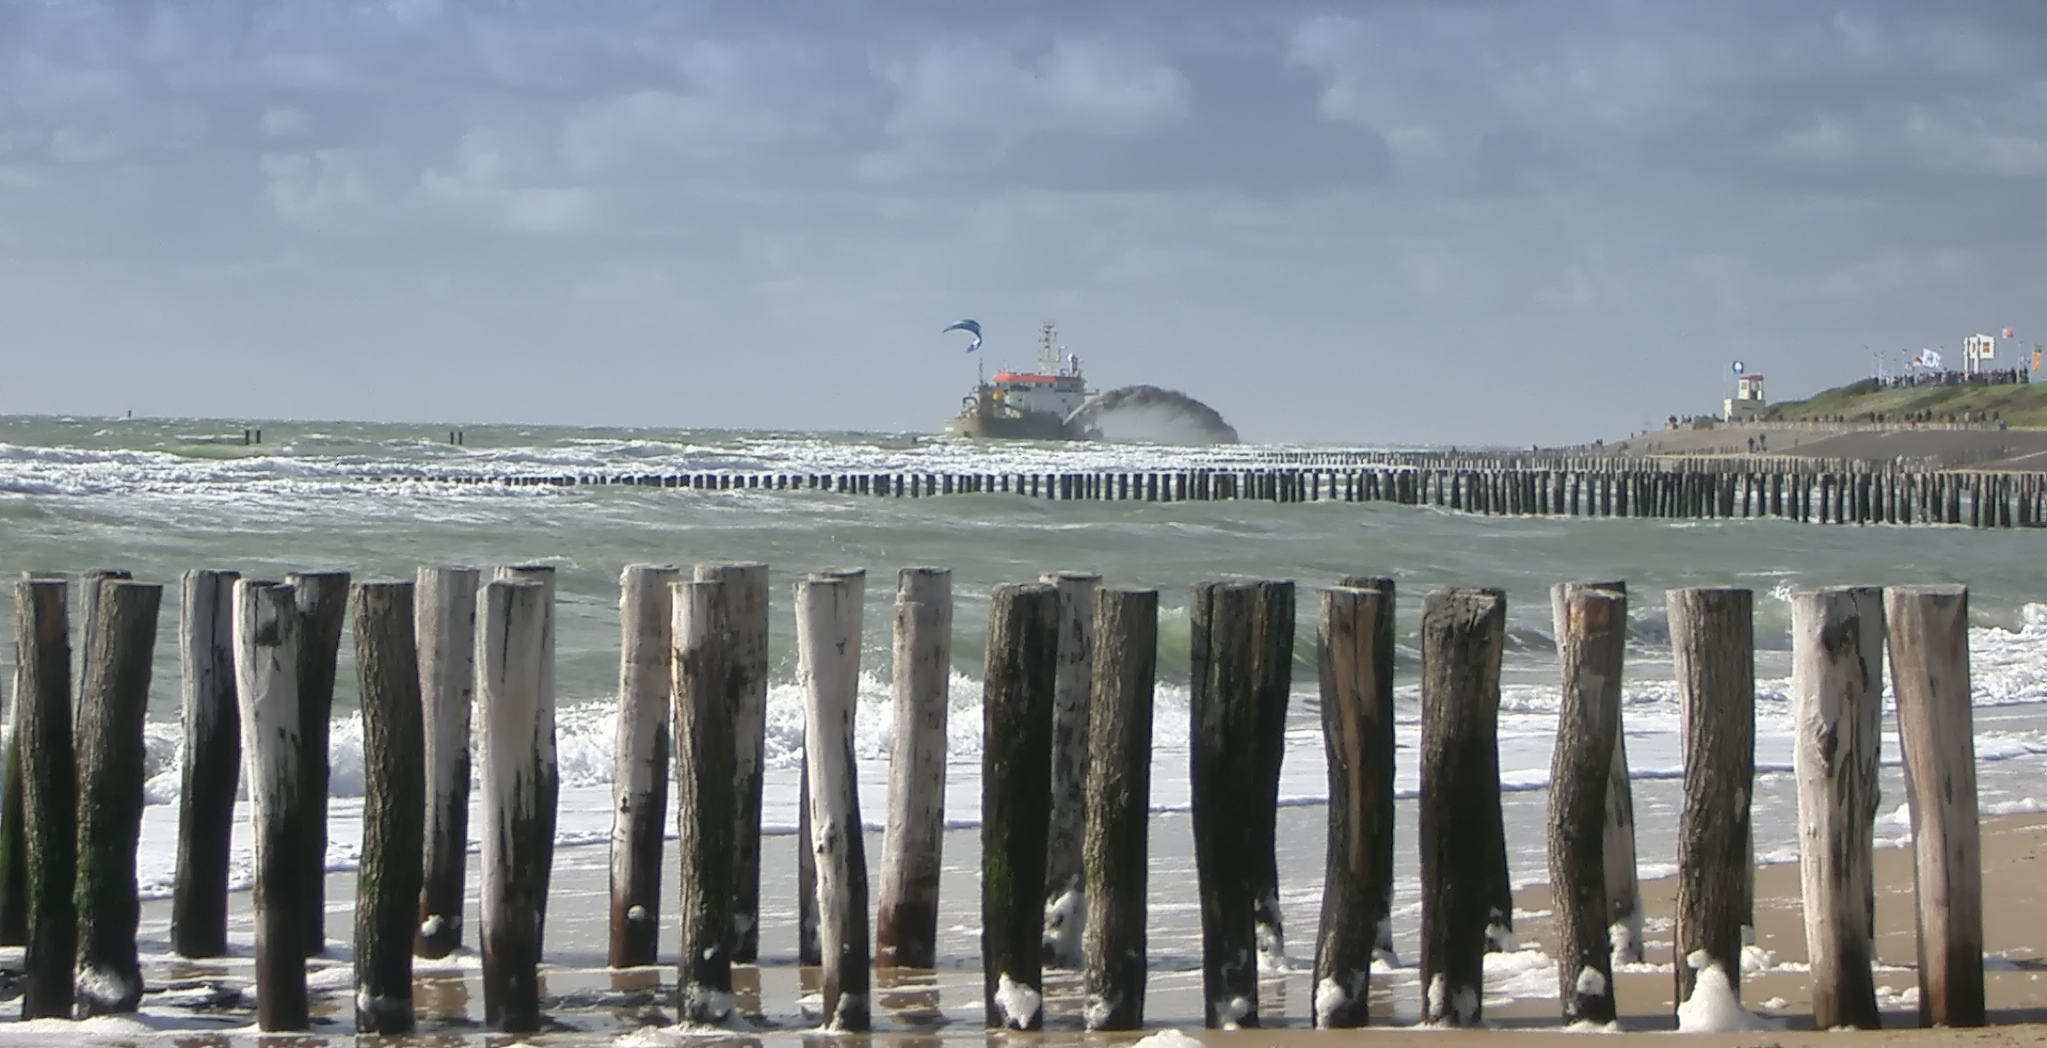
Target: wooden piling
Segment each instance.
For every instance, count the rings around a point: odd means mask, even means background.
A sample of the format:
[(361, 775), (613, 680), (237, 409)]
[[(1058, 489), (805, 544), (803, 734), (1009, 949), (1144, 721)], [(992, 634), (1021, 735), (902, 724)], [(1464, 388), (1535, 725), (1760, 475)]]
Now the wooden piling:
[(1259, 581), (1257, 607), (1251, 627), (1254, 631), (1254, 683), (1257, 712), (1255, 743), (1258, 763), (1258, 793), (1252, 815), (1254, 858), (1252, 881), (1255, 932), (1261, 967), (1277, 971), (1286, 969), (1285, 935), (1279, 900), (1277, 852), (1277, 816), (1291, 678), (1295, 629), (1295, 590), (1292, 581)]
[(1679, 828), (1679, 866), (1676, 923), (1676, 1002), (1689, 1000), (1700, 969), (1717, 964), (1738, 998), (1744, 933), (1751, 907), (1750, 817), (1754, 760), (1754, 676), (1752, 594), (1748, 589), (1672, 589), (1667, 595), (1667, 612), (1684, 728), (1684, 799)]
[(1084, 829), (1085, 780), (1089, 762), (1089, 696), (1095, 591), (1101, 576), (1085, 572), (1059, 571), (1041, 577), (1059, 591), (1059, 637), (1053, 701), (1051, 807), (1048, 836), (1043, 939), (1046, 964), (1061, 968), (1078, 968), (1081, 963), (1086, 910), (1081, 852)]
[[(807, 745), (799, 756), (799, 791), (797, 849), (797, 900), (799, 965), (816, 966), (823, 964), (820, 939), (815, 850), (812, 846), (812, 814), (808, 799), (811, 793), (811, 778)], [(851, 589), (854, 620), (851, 628), (854, 638), (864, 637), (863, 626), (865, 571), (857, 568), (824, 569), (809, 573), (808, 578), (814, 581), (838, 579), (846, 582)], [(849, 663), (840, 669), (852, 682), (846, 685), (857, 691), (859, 671), (859, 645), (856, 639)], [(804, 650), (798, 646), (798, 677), (803, 678)]]
[(864, 1033), (870, 1024), (870, 976), (866, 871), (854, 755), (854, 716), (857, 705), (860, 600), (855, 582), (842, 578), (812, 578), (796, 584), (797, 621), (806, 715), (805, 747), (811, 786), (806, 802), (811, 814), (810, 846), (816, 861), (819, 947), (823, 962), (821, 997), (825, 1028)]
[[(738, 808), (737, 753), (732, 740), (732, 725), (738, 705), (738, 660), (729, 618), (733, 595), (722, 581), (691, 581), (672, 584), (672, 629), (672, 693), (676, 739), (677, 803), (680, 868), (678, 1014), (683, 1022), (721, 1025), (733, 1011), (732, 948), (734, 944), (731, 888), (737, 869), (734, 853)], [(643, 919), (650, 929), (657, 923), (651, 914), (660, 894), (656, 885), (644, 903), (649, 909)], [(657, 858), (661, 841), (658, 824), (651, 828), (651, 847)], [(672, 570), (656, 569), (665, 580), (674, 577)]]
[(85, 674), (77, 713), (76, 758), (78, 788), (76, 893), (78, 928), (76, 979), (77, 1013), (80, 1017), (136, 1011), (144, 990), (137, 953), (136, 932), (140, 914), (136, 880), (136, 856), (143, 811), (144, 731), (162, 587), (112, 579), (101, 582), (93, 635), (86, 639)]
[[(671, 585), (680, 576), (676, 567), (629, 565), (621, 573), (619, 610), (621, 646), (614, 761), (609, 883), (610, 912), (608, 964), (616, 969), (657, 963), (662, 860), (668, 787), (671, 716), (679, 716), (679, 709), (671, 708), (671, 662), (679, 653), (671, 648)], [(724, 637), (711, 633), (709, 643), (722, 645)], [(720, 943), (720, 956), (729, 956)]]
[(1399, 964), (1392, 937), (1391, 907), (1394, 885), (1395, 842), (1394, 844), (1396, 737), (1392, 727), (1396, 633), (1396, 585), (1393, 577), (1350, 575), (1340, 578), (1338, 587), (1371, 590), (1381, 597), (1371, 608), (1376, 639), (1373, 644), (1373, 708), (1385, 710), (1387, 727), (1383, 733), (1369, 738), (1379, 749), (1363, 767), (1368, 768), (1379, 787), (1369, 791), (1376, 807), (1374, 824), (1385, 829), (1371, 838), (1373, 872), (1370, 881), (1381, 892), (1375, 900), (1373, 919), (1375, 927), (1374, 959), (1391, 967)]
[(893, 732), (888, 811), (883, 846), (876, 934), (878, 966), (930, 969), (935, 963), (943, 831), (953, 606), (950, 571), (938, 568), (907, 568), (900, 571), (894, 614)]
[(1883, 602), (1876, 588), (1838, 588), (1793, 594), (1791, 695), (1795, 720), (1794, 767), (1798, 787), (1800, 860), (1805, 930), (1813, 980), (1813, 1019), (1820, 1030), (1848, 1026), (1874, 1030), (1881, 1025), (1871, 970), (1875, 930), (1871, 922), (1873, 822), (1876, 813), (1882, 696)]
[(1623, 653), (1626, 639), (1626, 596), (1615, 591), (1560, 584), (1553, 588), (1553, 603), (1561, 609), (1556, 626), (1562, 681), (1558, 732), (1552, 764), (1548, 834), (1548, 857), (1555, 911), (1560, 998), (1564, 1022), (1611, 1023), (1616, 1016), (1612, 980), (1612, 937), (1604, 851), (1614, 744), (1618, 735)]
[(330, 770), (329, 737), (338, 655), (350, 585), (350, 574), (336, 571), (287, 574), (301, 620), (298, 695), (301, 749), (299, 766), (303, 781), (295, 799), (303, 833), (300, 842), (305, 849), (302, 864), (308, 926), (301, 942), (309, 957), (325, 951), (325, 882), (328, 845), (327, 816)]
[(540, 921), (542, 874), (551, 858), (550, 825), (543, 815), (543, 766), (554, 763), (548, 724), (543, 724), (543, 670), (549, 653), (545, 645), (550, 591), (543, 581), (500, 578), (483, 587), (478, 597), (480, 746), (483, 831), (480, 912), (485, 1022), (507, 1033), (533, 1032), (540, 1025), (537, 967), (541, 956)]
[(1190, 698), (1192, 816), (1202, 920), (1204, 1022), (1213, 1029), (1258, 1026), (1256, 901), (1266, 859), (1259, 851), (1259, 805), (1264, 793), (1264, 756), (1260, 748), (1259, 668), (1261, 651), (1255, 631), (1265, 594), (1257, 583), (1203, 583), (1195, 586), (1191, 597)]
[(982, 931), (985, 1016), (987, 1027), (1034, 1031), (1042, 1028), (1042, 975), (1043, 883), (1049, 828), (1052, 720), (1059, 648), (1060, 594), (1054, 586), (1041, 583), (997, 585), (991, 597), (984, 677)]
[(22, 1018), (68, 1018), (72, 1013), (77, 932), (73, 895), (76, 860), (76, 788), (71, 709), (71, 660), (67, 606), (68, 583), (59, 578), (29, 576), (15, 583), (17, 683), (16, 731), (21, 740), (20, 753), (26, 912)]
[[(1602, 850), (1609, 940), (1613, 963), (1640, 963), (1644, 957), (1643, 913), (1636, 863), (1635, 821), (1626, 744), (1625, 714), (1617, 707), (1605, 807)], [(1626, 584), (1622, 580), (1572, 582), (1552, 590), (1553, 635), (1561, 639), (1568, 631), (1568, 595), (1580, 589), (1608, 591), (1616, 595), (1615, 617), (1626, 631)], [(1622, 677), (1626, 643), (1622, 643), (1620, 659), (1609, 668), (1617, 683)]]
[(436, 959), (447, 956), (462, 944), (466, 886), (472, 726), (476, 681), (476, 649), (479, 573), (475, 568), (423, 566), (417, 570), (414, 593), (415, 651), (419, 669), (423, 726), (423, 758), (428, 795), (424, 811), (421, 886), (414, 951), (420, 958)]
[(1339, 587), (1322, 591), (1317, 642), (1322, 721), (1329, 780), (1328, 829), (1323, 897), (1315, 963), (1314, 1021), (1317, 1028), (1348, 1028), (1368, 1025), (1369, 972), (1386, 916), (1382, 905), (1391, 898), (1390, 870), (1381, 870), (1378, 855), (1391, 841), (1393, 714), (1390, 692), (1392, 653), (1386, 644), (1391, 631), (1390, 593), (1375, 587)]
[(1984, 913), (1981, 883), (1981, 851), (1973, 736), (1968, 638), (1968, 594), (1965, 586), (1889, 587), (1885, 594), (1889, 657), (1914, 843), (1918, 927), (1919, 1017), (1921, 1026), (1982, 1026), (1986, 1020), (1982, 954)]
[(1086, 1000), (1082, 1019), (1090, 1031), (1142, 1029), (1147, 968), (1146, 915), (1152, 712), (1156, 665), (1158, 592), (1151, 590), (1098, 589), (1094, 601), (1095, 637), (1091, 656), (1090, 735), (1083, 856), (1088, 912), (1084, 928), (1083, 965)]
[(187, 958), (219, 957), (227, 953), (227, 905), (233, 814), (242, 760), (234, 658), (234, 572), (194, 570), (183, 574), (178, 642), (181, 668), (181, 719), (183, 738), (177, 862), (173, 890), (170, 938), (172, 951)]
[(731, 718), (737, 792), (731, 910), (732, 925), (731, 962), (737, 964), (753, 964), (758, 957), (761, 853), (761, 821), (769, 663), (769, 566), (759, 563), (696, 564), (692, 574), (696, 581), (715, 581), (723, 584), (737, 705)]
[(1420, 819), (1422, 909), (1421, 980), (1425, 990), (1423, 1020), (1457, 1026), (1475, 1025), (1482, 1017), (1483, 962), (1488, 929), (1499, 921), (1498, 902), (1504, 878), (1505, 847), (1499, 791), (1497, 720), (1505, 615), (1505, 595), (1497, 590), (1455, 589), (1433, 592), (1425, 599), (1422, 614), (1422, 725)]
[(306, 882), (307, 845), (297, 796), (306, 784), (301, 762), (299, 691), (302, 623), (292, 586), (240, 578), (234, 585), (234, 637), (238, 709), (254, 835), (255, 970), (258, 1026), (265, 1032), (308, 1030), (308, 1007), (304, 940), (311, 925), (305, 911), (312, 897)]
[(361, 859), (356, 884), (354, 946), (356, 1030), (365, 1034), (401, 1034), (413, 1030), (412, 949), (417, 928), (416, 915), (421, 893), (425, 798), (425, 749), (420, 674), (415, 629), (415, 586), (414, 582), (366, 582), (353, 587), (350, 602), (362, 721), (365, 786)]
[(556, 681), (556, 568), (546, 565), (499, 566), (494, 573), (495, 579), (535, 581), (543, 586), (543, 599), (536, 715), (538, 720), (538, 842), (543, 851), (535, 860), (538, 864), (537, 930), (534, 938), (536, 958), (544, 955), (546, 918), (549, 901), (558, 812), (559, 782), (556, 721), (557, 696)]

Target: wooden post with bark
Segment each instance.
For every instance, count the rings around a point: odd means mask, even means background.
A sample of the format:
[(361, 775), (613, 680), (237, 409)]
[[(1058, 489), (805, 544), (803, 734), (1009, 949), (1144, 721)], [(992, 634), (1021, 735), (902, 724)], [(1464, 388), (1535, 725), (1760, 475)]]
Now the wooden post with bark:
[(1095, 592), (1095, 635), (1091, 658), (1090, 733), (1083, 860), (1088, 910), (1083, 946), (1083, 966), (1086, 1001), (1083, 1018), (1088, 1030), (1135, 1030), (1143, 1027), (1147, 967), (1146, 916), (1152, 713), (1156, 672), (1158, 597), (1157, 591), (1104, 588)]
[(1873, 840), (1882, 703), (1884, 616), (1882, 592), (1875, 588), (1838, 588), (1793, 594), (1791, 697), (1795, 722), (1794, 765), (1798, 791), (1800, 861), (1804, 919), (1813, 983), (1813, 1017), (1819, 1030), (1847, 1026), (1873, 1030), (1881, 1025), (1872, 971), (1875, 930), (1871, 922)]
[(1971, 703), (1967, 589), (1960, 586), (1892, 587), (1885, 591), (1892, 684), (1895, 695), (1915, 853), (1920, 1003), (1921, 1026), (1981, 1026), (1986, 1020), (1983, 963), (1983, 908), (1980, 833)]
[(888, 811), (883, 846), (876, 933), (877, 965), (923, 969), (935, 966), (943, 834), (953, 606), (950, 571), (937, 568), (907, 568), (900, 571), (894, 614), (893, 733)]
[(1684, 730), (1684, 797), (1679, 829), (1679, 865), (1676, 922), (1676, 1002), (1689, 1000), (1700, 969), (1717, 964), (1738, 999), (1744, 931), (1750, 907), (1749, 827), (1754, 759), (1754, 659), (1751, 591), (1744, 589), (1677, 589), (1668, 592), (1667, 609)]
[[(621, 571), (619, 612), (621, 643), (612, 794), (613, 824), (610, 843), (610, 925), (608, 965), (615, 968), (651, 965), (658, 961), (659, 911), (670, 752), (670, 721), (681, 709), (671, 706), (672, 662), (678, 653), (672, 646), (671, 586), (680, 576), (676, 567), (631, 564)], [(678, 805), (685, 822), (693, 815)]]
[(1291, 683), (1295, 629), (1295, 586), (1290, 580), (1257, 582), (1258, 594), (1253, 623), (1253, 682), (1257, 712), (1255, 744), (1258, 762), (1258, 792), (1252, 812), (1253, 846), (1255, 850), (1252, 882), (1255, 932), (1261, 968), (1282, 972), (1286, 968), (1285, 936), (1279, 898), (1277, 852), (1277, 814)]
[(805, 747), (810, 774), (808, 806), (811, 816), (810, 846), (816, 861), (819, 945), (823, 963), (821, 995), (825, 1028), (864, 1033), (870, 1024), (870, 968), (864, 835), (860, 818), (854, 752), (854, 717), (857, 706), (857, 663), (860, 641), (859, 585), (847, 578), (810, 578), (796, 585), (796, 610), (806, 715)]
[(466, 889), (472, 726), (477, 673), (476, 652), (479, 571), (475, 568), (424, 566), (417, 570), (414, 595), (415, 650), (419, 668), (427, 797), (424, 816), (421, 885), (414, 953), (429, 960), (445, 957), (462, 945)]
[(30, 576), (15, 584), (17, 683), (16, 729), (20, 739), (26, 914), (26, 946), (23, 963), (22, 1018), (68, 1018), (72, 1013), (77, 931), (73, 895), (76, 864), (76, 786), (71, 713), (71, 660), (67, 603), (68, 583), (62, 579)]
[(1324, 885), (1315, 963), (1314, 1024), (1321, 1029), (1367, 1026), (1370, 968), (1387, 914), (1380, 908), (1390, 897), (1390, 871), (1380, 868), (1380, 853), (1393, 837), (1391, 756), (1395, 727), (1391, 695), (1391, 593), (1375, 588), (1341, 586), (1321, 592), (1317, 644), (1320, 701), (1329, 783), (1328, 825)]
[[(1635, 823), (1626, 746), (1625, 704), (1616, 709), (1612, 764), (1608, 776), (1602, 850), (1605, 888), (1608, 905), (1607, 928), (1613, 963), (1640, 963), (1644, 958), (1643, 914), (1636, 861)], [(1553, 634), (1562, 638), (1568, 621), (1565, 595), (1578, 589), (1610, 591), (1620, 599), (1614, 610), (1626, 633), (1626, 583), (1620, 580), (1573, 582), (1552, 591)], [(1614, 673), (1623, 673), (1626, 643), (1622, 643), (1622, 663), (1615, 664)]]
[(242, 760), (233, 646), (234, 588), (238, 573), (195, 569), (183, 575), (178, 642), (181, 667), (181, 716), (183, 739), (177, 863), (173, 891), (170, 936), (172, 951), (187, 958), (219, 957), (227, 953), (227, 905), (233, 814)]
[(1042, 971), (1043, 882), (1049, 821), (1052, 713), (1059, 646), (1059, 593), (1053, 585), (1039, 583), (997, 585), (991, 598), (984, 677), (982, 932), (985, 1016), (988, 1028), (1034, 1031), (1042, 1028)]
[(737, 799), (735, 819), (731, 961), (736, 964), (752, 964), (758, 956), (761, 861), (761, 820), (769, 662), (770, 611), (768, 565), (758, 563), (696, 564), (693, 574), (694, 580), (722, 582), (733, 661), (731, 669), (738, 698), (732, 721)]
[(1254, 634), (1265, 594), (1258, 583), (1204, 583), (1194, 586), (1191, 601), (1190, 787), (1202, 929), (1204, 1022), (1213, 1029), (1258, 1026), (1256, 901), (1267, 857), (1259, 854), (1258, 808), (1263, 794), (1263, 755), (1259, 744), (1259, 647)]
[(534, 581), (542, 587), (541, 629), (539, 640), (538, 692), (536, 697), (537, 809), (536, 845), (542, 850), (532, 861), (537, 864), (537, 914), (534, 947), (536, 961), (544, 955), (546, 916), (549, 899), (558, 815), (559, 782), (556, 721), (557, 698), (556, 681), (556, 570), (548, 565), (499, 566), (494, 573), (494, 579)]
[[(816, 857), (812, 844), (811, 775), (807, 744), (799, 756), (799, 792), (797, 850), (797, 881), (798, 949), (800, 965), (815, 966), (823, 964), (819, 927)], [(865, 570), (856, 568), (815, 570), (807, 575), (811, 581), (841, 580), (850, 587), (853, 644), (849, 663), (839, 671), (848, 675), (849, 686), (857, 693), (859, 673), (859, 638), (863, 636)], [(804, 676), (805, 650), (798, 645), (798, 679)]]
[(1562, 683), (1557, 736), (1552, 764), (1548, 829), (1548, 859), (1555, 913), (1560, 998), (1564, 1022), (1612, 1023), (1616, 1017), (1605, 846), (1610, 778), (1621, 703), (1621, 673), (1626, 636), (1626, 597), (1619, 592), (1566, 583), (1553, 587), (1553, 605), (1560, 610), (1556, 627)]
[(1420, 867), (1422, 902), (1421, 982), (1425, 989), (1423, 1021), (1459, 1026), (1475, 1025), (1482, 1017), (1483, 964), (1488, 928), (1497, 920), (1505, 851), (1498, 768), (1497, 727), (1500, 670), (1504, 638), (1505, 596), (1499, 590), (1455, 589), (1429, 593), (1422, 608), (1422, 741), (1420, 757)]
[(300, 772), (304, 779), (296, 796), (304, 850), (301, 874), (305, 879), (307, 928), (302, 943), (308, 957), (325, 951), (325, 882), (328, 845), (327, 818), (330, 771), (329, 735), (339, 648), (350, 587), (350, 574), (337, 571), (288, 574), (285, 582), (292, 587), (301, 621), (299, 658)]
[[(680, 887), (679, 1014), (684, 1023), (722, 1024), (733, 1010), (731, 886), (737, 869), (733, 852), (738, 804), (732, 726), (738, 702), (737, 657), (729, 617), (732, 595), (719, 580), (672, 583), (672, 627), (665, 632), (672, 640), (672, 686), (676, 747)], [(652, 832), (653, 848), (660, 848), (659, 827)], [(658, 888), (648, 905), (658, 901)]]
[(425, 744), (415, 626), (415, 583), (409, 581), (356, 584), (350, 598), (363, 733), (365, 788), (361, 858), (356, 888), (354, 942), (356, 994), (355, 1020), (358, 1033), (401, 1034), (414, 1029), (412, 951), (421, 886), (425, 799)]
[(1048, 834), (1043, 941), (1046, 964), (1061, 968), (1077, 968), (1081, 965), (1086, 911), (1082, 863), (1086, 774), (1090, 734), (1088, 706), (1095, 592), (1101, 576), (1079, 571), (1058, 571), (1040, 577), (1059, 591), (1059, 635), (1052, 721), (1051, 809)]
[(1372, 882), (1380, 893), (1373, 901), (1373, 920), (1375, 928), (1374, 960), (1397, 967), (1398, 957), (1393, 946), (1391, 912), (1394, 883), (1395, 839), (1395, 801), (1396, 735), (1392, 727), (1396, 636), (1396, 582), (1392, 577), (1351, 575), (1339, 579), (1338, 587), (1369, 590), (1381, 597), (1373, 607), (1371, 627), (1375, 632), (1372, 688), (1373, 708), (1385, 710), (1386, 727), (1383, 733), (1368, 740), (1379, 748), (1366, 765), (1380, 787), (1371, 792), (1376, 809), (1374, 824), (1384, 829), (1371, 839)]
[(136, 1011), (144, 990), (135, 940), (140, 914), (136, 878), (136, 855), (143, 813), (144, 732), (162, 587), (111, 579), (101, 582), (93, 635), (86, 639), (85, 673), (77, 715), (76, 751), (78, 784), (77, 845), (78, 957), (76, 967), (77, 1015), (86, 1016)]
[(483, 831), (480, 940), (486, 1023), (508, 1033), (533, 1032), (540, 1024), (537, 968), (541, 955), (539, 912), (543, 889), (542, 872), (551, 858), (550, 823), (543, 817), (542, 768), (554, 761), (541, 711), (549, 589), (543, 581), (498, 578), (479, 592), (479, 715)]
[(291, 585), (242, 579), (235, 583), (234, 639), (239, 717), (254, 835), (255, 970), (258, 1026), (266, 1032), (307, 1030), (309, 1021), (304, 939), (309, 929), (305, 831), (299, 814), (298, 794), (306, 782), (300, 766), (302, 721), (299, 706), (301, 620)]

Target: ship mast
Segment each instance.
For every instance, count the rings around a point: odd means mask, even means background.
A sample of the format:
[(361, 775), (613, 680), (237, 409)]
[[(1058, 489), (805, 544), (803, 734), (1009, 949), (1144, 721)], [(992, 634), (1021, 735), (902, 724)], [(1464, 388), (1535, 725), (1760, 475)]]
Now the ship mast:
[(1056, 342), (1056, 333), (1054, 324), (1050, 321), (1041, 322), (1039, 364), (1045, 374), (1061, 375), (1063, 361)]

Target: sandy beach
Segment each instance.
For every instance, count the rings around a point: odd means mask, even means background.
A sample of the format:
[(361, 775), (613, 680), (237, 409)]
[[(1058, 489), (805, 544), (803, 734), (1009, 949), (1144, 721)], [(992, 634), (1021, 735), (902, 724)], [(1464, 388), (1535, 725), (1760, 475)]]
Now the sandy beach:
[[(1992, 1029), (1964, 1034), (1917, 1032), (1912, 877), (1907, 850), (1883, 847), (1876, 852), (1880, 962), (1876, 977), (1887, 1030), (1856, 1036), (1886, 1043), (1958, 1036), (2007, 1044), (2047, 1042), (2047, 1038), (2047, 815), (1988, 818), (1984, 824), (1987, 980)], [(1259, 1045), (1355, 1036), (1309, 1030), (1313, 929), (1318, 909), (1324, 808), (1282, 808), (1280, 847), (1289, 966), (1260, 980), (1262, 1030), (1229, 1033), (1200, 1030), (1199, 954), (1189, 819), (1177, 813), (1154, 816), (1147, 1033), (1178, 1029), (1212, 1045)], [(581, 846), (559, 850), (542, 992), (550, 1026), (536, 1044), (658, 1044), (705, 1039), (669, 1028), (672, 967), (611, 971), (603, 968), (606, 848)], [(231, 929), (237, 956), (218, 961), (189, 961), (167, 956), (168, 903), (145, 905), (141, 937), (150, 992), (140, 1017), (0, 1026), (0, 1039), (45, 1042), (54, 1035), (79, 1043), (253, 1044), (249, 895), (237, 893)], [(1373, 1038), (1540, 1036), (1559, 1033), (1546, 889), (1537, 885), (1517, 893), (1517, 951), (1488, 958), (1484, 1030), (1457, 1033), (1415, 1028), (1421, 998), (1413, 966), (1414, 907), (1396, 905), (1396, 941), (1402, 965), (1373, 971)], [(948, 832), (939, 969), (878, 973), (877, 1037), (924, 1044), (984, 1038), (976, 935), (978, 830)], [(1796, 865), (1760, 866), (1756, 883), (1756, 937), (1740, 987), (1745, 1005), (1778, 1029), (1739, 1035), (1704, 1035), (1706, 1043), (1759, 1045), (1832, 1035), (1812, 1031)], [(768, 840), (762, 965), (738, 972), (739, 1004), (763, 1041), (789, 1040), (812, 1029), (816, 972), (794, 964), (792, 836)], [(1668, 878), (1644, 882), (1649, 962), (1615, 972), (1623, 1032), (1674, 1030), (1668, 934), (1676, 884)], [(479, 958), (467, 948), (448, 960), (417, 965), (419, 1034), (393, 1044), (477, 1043), (483, 1039)], [(329, 881), (329, 953), (311, 965), (316, 1037), (352, 1037), (351, 876), (336, 873)], [(1079, 1020), (1081, 988), (1074, 972), (1047, 972), (1047, 1043), (1125, 1043), (1139, 1036), (1084, 1035)], [(19, 950), (9, 950), (0, 959), (18, 964)]]

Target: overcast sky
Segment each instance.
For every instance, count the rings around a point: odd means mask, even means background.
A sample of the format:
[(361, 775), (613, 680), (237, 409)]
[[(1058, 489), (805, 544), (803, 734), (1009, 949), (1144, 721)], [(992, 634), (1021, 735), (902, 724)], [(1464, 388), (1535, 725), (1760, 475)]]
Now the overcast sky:
[(982, 320), (990, 365), (1028, 362), (1039, 320), (1054, 319), (1096, 386), (1155, 383), (1207, 400), (1253, 440), (1549, 443), (1623, 435), (1652, 418), (1715, 410), (1739, 358), (1782, 399), (1868, 374), (1871, 350), (1947, 345), (2009, 324), (2024, 343), (2047, 342), (2047, 2), (2033, 0), (1395, 2), (1279, 0), (729, 0), (175, 0), (0, 0), (0, 411), (935, 430), (975, 377), (951, 320)]

